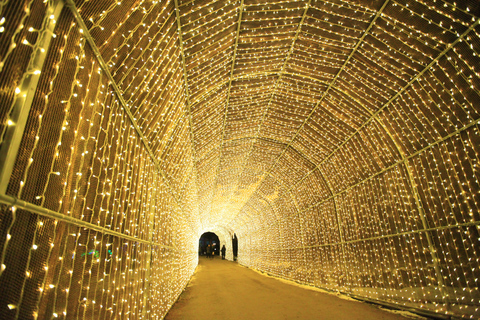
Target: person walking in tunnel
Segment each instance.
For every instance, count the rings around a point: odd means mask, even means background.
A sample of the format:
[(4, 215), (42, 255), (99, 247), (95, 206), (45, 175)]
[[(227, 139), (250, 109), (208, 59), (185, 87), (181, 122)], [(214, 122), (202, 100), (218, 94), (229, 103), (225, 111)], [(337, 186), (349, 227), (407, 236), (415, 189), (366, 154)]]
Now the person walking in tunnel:
[(226, 260), (225, 259), (226, 248), (224, 244), (221, 249), (222, 260)]
[(210, 258), (211, 256), (211, 246), (209, 243), (206, 248), (206, 254), (207, 258)]
[(238, 237), (237, 239), (236, 234), (234, 234), (234, 236), (232, 240), (233, 257), (233, 261), (237, 261), (238, 249)]

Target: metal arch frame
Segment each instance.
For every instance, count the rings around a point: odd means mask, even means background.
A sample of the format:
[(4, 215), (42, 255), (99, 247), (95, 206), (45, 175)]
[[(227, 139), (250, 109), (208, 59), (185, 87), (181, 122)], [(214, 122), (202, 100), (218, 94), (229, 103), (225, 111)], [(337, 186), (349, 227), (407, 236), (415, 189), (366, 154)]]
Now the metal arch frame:
[(371, 176), (348, 187), (343, 190), (333, 194), (332, 196), (317, 202), (302, 211), (303, 212), (307, 211), (326, 202), (327, 201), (344, 193), (384, 173), (396, 167), (417, 156), (427, 150), (443, 142), (476, 125), (480, 125), (480, 118), (472, 121), (468, 124), (461, 128), (438, 140), (430, 144), (401, 160), (400, 160), (386, 168), (371, 175)]
[[(431, 253), (437, 279), (440, 289), (444, 294), (445, 290), (445, 286), (443, 280), (439, 281), (439, 277), (441, 280), (441, 275), (438, 257), (436, 255), (436, 251), (433, 245), (432, 238), (430, 234), (433, 231), (448, 229), (459, 227), (474, 226), (480, 226), (480, 221), (471, 222), (441, 227), (430, 227), (429, 225), (419, 197), (418, 190), (414, 181), (413, 174), (408, 165), (408, 161), (429, 149), (443, 142), (476, 125), (480, 125), (480, 118), (471, 122), (465, 126), (450, 134), (432, 143), (418, 151), (412, 154), (407, 156), (402, 153), (402, 159), (390, 166), (351, 186), (341, 191), (331, 195), (331, 196), (318, 202), (301, 211), (305, 212), (330, 200), (333, 200), (340, 195), (394, 168), (403, 164), (407, 173), (407, 179), (413, 194), (415, 203), (421, 220), (423, 229), (403, 232), (369, 238), (345, 241), (341, 242), (315, 246), (310, 247), (330, 246), (328, 245), (342, 244), (342, 245), (361, 241), (365, 241), (412, 234), (425, 233), (429, 247), (429, 252)], [(392, 138), (391, 138), (393, 143), (398, 143)], [(381, 123), (379, 123), (382, 127), (382, 129), (385, 129)], [(446, 302), (447, 308), (449, 304)]]
[[(292, 192), (293, 188), (287, 188), (284, 182), (279, 178), (273, 175), (271, 171), (260, 171), (274, 178), (275, 180), (280, 182), (284, 187), (283, 193), (287, 192), (291, 194), (290, 195), (294, 203), (296, 211), (300, 215), (303, 211), (299, 209), (299, 207), (296, 199), (296, 195)], [(339, 235), (342, 242), (344, 241), (344, 238), (342, 228), (342, 223), (336, 208), (337, 208), (336, 202), (334, 197), (330, 197), (334, 203), (335, 216), (336, 218)], [(263, 140), (274, 143), (282, 145), (286, 145), (286, 143), (273, 139), (262, 138), (258, 137), (246, 137), (229, 140), (230, 141), (234, 141), (252, 139)], [(314, 163), (309, 157), (299, 150), (289, 144), (286, 149), (289, 147), (309, 163), (314, 164)], [(320, 170), (319, 172), (321, 178), (324, 182), (330, 195), (333, 196), (333, 192), (331, 187), (329, 183), (325, 178)], [(302, 242), (305, 243), (305, 239), (303, 237), (304, 232), (302, 228)], [(345, 259), (344, 247), (342, 244), (343, 259)], [(217, 148), (212, 148), (208, 154), (215, 150), (219, 148), (219, 146), (215, 147)], [(225, 171), (232, 171), (239, 166), (230, 169)], [(247, 166), (243, 166), (244, 170), (248, 168)], [(248, 201), (244, 204), (248, 206)], [(306, 256), (304, 251), (304, 253), (304, 259)], [(219, 174), (220, 170), (216, 173)]]
[[(265, 198), (266, 197), (262, 197), (258, 199), (261, 200), (268, 204), (266, 205), (271, 208), (272, 212), (274, 213), (276, 217), (275, 222), (277, 223), (279, 232), (281, 238), (283, 238), (283, 230), (280, 226), (279, 220), (277, 216), (277, 210), (275, 210), (275, 207), (271, 204), (272, 203)], [(254, 206), (249, 205), (247, 206), (257, 213), (260, 212), (253, 207)], [(248, 223), (247, 222), (247, 221), (245, 221), (240, 227)], [(250, 250), (251, 252), (251, 247)], [(250, 225), (249, 223), (248, 225)], [(251, 237), (251, 234), (250, 235)]]
[[(250, 72), (242, 75), (234, 76), (231, 81), (235, 81), (253, 78), (257, 76), (279, 76), (280, 71), (273, 71), (271, 72), (266, 71), (262, 72)], [(196, 99), (196, 100), (192, 102), (193, 105), (202, 102), (229, 82), (231, 80), (221, 81), (215, 86), (211, 89), (207, 91)], [(323, 81), (313, 78), (309, 76), (298, 74), (286, 71), (283, 72), (284, 75), (298, 76), (315, 81), (322, 84), (329, 85)]]
[[(271, 177), (276, 181), (278, 181), (283, 188), (285, 190), (290, 193), (290, 197), (293, 199), (296, 210), (300, 213), (305, 211), (299, 211), (298, 205), (296, 201), (296, 197), (293, 192), (289, 191), (286, 185), (282, 179), (278, 177), (276, 177), (273, 173), (262, 170), (258, 171), (261, 172), (265, 175), (267, 175)], [(247, 166), (242, 166), (246, 169), (250, 169), (255, 170), (255, 168), (251, 168)], [(260, 199), (264, 199), (270, 203), (264, 196), (260, 195)], [(233, 221), (232, 219), (232, 221), (226, 225), (230, 225)], [(240, 166), (236, 166), (238, 167), (233, 167), (235, 168), (240, 167)], [(251, 207), (253, 206), (249, 205), (247, 206)], [(229, 170), (233, 170), (235, 169), (231, 169)], [(272, 207), (274, 206), (270, 204)]]
[[(270, 201), (264, 197), (262, 195), (262, 197), (258, 199), (261, 200), (265, 202), (270, 208), (274, 214), (276, 218), (275, 222), (276, 220), (277, 224), (279, 220), (278, 218), (277, 211), (273, 205), (272, 205)], [(254, 206), (250, 205), (247, 206), (251, 208), (251, 209), (257, 213), (259, 213), (259, 212)], [(282, 230), (279, 226), (279, 231), (282, 235)]]
[[(407, 179), (410, 185), (417, 210), (421, 220), (423, 228), (426, 230), (430, 229), (426, 215), (423, 208), (417, 186), (416, 182), (415, 184), (413, 173), (408, 163), (407, 156), (405, 152), (401, 147), (399, 142), (394, 136), (389, 128), (385, 124), (383, 120), (379, 118), (378, 115), (374, 115), (375, 120), (377, 121), (389, 137), (395, 146), (401, 157), (407, 174)], [(437, 255), (432, 238), (430, 231), (425, 231), (425, 236), (427, 240), (428, 246), (429, 251), (432, 258), (436, 276), (442, 295), (446, 295), (445, 286), (441, 273), (440, 265), (440, 261)], [(448, 309), (448, 304), (445, 300), (447, 307)]]
[[(148, 240), (150, 243), (150, 249), (147, 255), (147, 267), (145, 273), (145, 280), (143, 302), (143, 306), (147, 305), (147, 301), (150, 299), (151, 293), (151, 286), (152, 276), (151, 267), (150, 267), (153, 257), (152, 249), (155, 244), (153, 242), (153, 236), (154, 228), (153, 228), (155, 221), (154, 222), (155, 212), (155, 201), (149, 201), (149, 229)], [(145, 319), (147, 312), (147, 308), (145, 307), (142, 310), (142, 315)]]
[[(274, 180), (279, 182), (283, 187), (284, 191), (280, 193), (289, 192), (290, 196), (293, 201), (297, 214), (301, 215), (300, 214), (306, 210), (300, 210), (298, 204), (296, 195), (293, 193), (291, 188), (288, 188), (282, 179), (275, 176), (272, 172), (260, 170), (264, 176), (266, 175), (271, 176)], [(343, 233), (341, 229), (341, 224), (340, 219), (336, 210), (336, 204), (334, 204), (336, 220), (337, 220), (338, 231), (341, 236), (343, 242)], [(333, 196), (333, 192), (327, 181), (321, 172), (319, 172), (322, 179), (325, 183), (329, 193)], [(234, 170), (240, 166), (236, 166), (224, 171), (225, 172)], [(237, 217), (240, 213), (244, 206), (248, 205), (248, 200), (243, 207), (238, 211)], [(242, 166), (244, 170), (248, 168), (249, 169), (255, 170), (255, 168), (251, 168), (247, 166)], [(301, 153), (298, 153), (305, 159), (310, 162), (308, 158)], [(233, 219), (225, 225), (229, 227), (234, 220)], [(303, 233), (303, 229), (302, 232), (302, 241), (304, 244)], [(329, 197), (329, 199), (333, 199), (335, 202), (334, 197)], [(298, 152), (295, 148), (294, 150)], [(242, 224), (243, 225), (246, 223)]]
[[(409, 180), (412, 185), (412, 190), (415, 188), (414, 193), (418, 192), (414, 183), (414, 181), (412, 173), (409, 168), (408, 164), (408, 160), (412, 158), (411, 156), (406, 156), (404, 152), (401, 152), (402, 160), (401, 162), (398, 162), (394, 165), (400, 165), (398, 164), (404, 163), (409, 176)], [(392, 140), (392, 142), (396, 144), (397, 149), (400, 148), (399, 153), (401, 149), (398, 143), (398, 142), (395, 138), (391, 136), (391, 133), (382, 121), (382, 120), (378, 118), (378, 116), (379, 112), (374, 114), (371, 120), (371, 121), (376, 120), (380, 125), (386, 132), (390, 137)], [(26, 210), (34, 211), (28, 203), (21, 204), (21, 200), (10, 198), (11, 199), (6, 199), (2, 200), (2, 202), (11, 204), (12, 205), (19, 207), (23, 206), (26, 208), (31, 208)], [(420, 230), (419, 232), (425, 232), (427, 233), (429, 231), (441, 229), (442, 228), (424, 228), (424, 230)], [(462, 39), (464, 35), (463, 35), (458, 39), (448, 48), (442, 53), (442, 55), (446, 53), (446, 51), (452, 47), (461, 37)], [(478, 25), (478, 21), (467, 30), (465, 34), (470, 31), (477, 25)], [(471, 123), (472, 124), (467, 126), (470, 127), (476, 124), (478, 124), (478, 120), (475, 120), (475, 121)], [(44, 215), (48, 216), (53, 217), (54, 215), (53, 211)], [(415, 201), (416, 199), (417, 206), (421, 206), (421, 204), (420, 200), (416, 198)], [(397, 98), (400, 93), (398, 93), (395, 97), (391, 98), (393, 99), (392, 101)], [(120, 234), (119, 237), (126, 238), (126, 235)], [(435, 143), (428, 146), (429, 147), (430, 147), (439, 143), (440, 142), (435, 142)], [(423, 210), (418, 212), (423, 215), (425, 214)], [(108, 230), (100, 231), (103, 232), (113, 232)], [(436, 61), (442, 56), (438, 56), (435, 60)], [(415, 80), (422, 74), (418, 74)], [(384, 105), (381, 110), (387, 106), (388, 105)], [(445, 139), (441, 139), (441, 141), (445, 141)], [(454, 134), (456, 134), (461, 131), (458, 131)], [(90, 226), (89, 228), (95, 229), (94, 228)], [(403, 91), (407, 88), (405, 88), (401, 90)], [(75, 222), (68, 222), (71, 223), (77, 223)], [(450, 137), (454, 135), (452, 135), (447, 136)], [(419, 153), (415, 153), (416, 156)], [(477, 223), (473, 223), (477, 225), (479, 224)], [(137, 237), (136, 240), (134, 241), (138, 241)], [(80, 222), (82, 222), (83, 223), (84, 222), (80, 220)], [(41, 208), (39, 209), (43, 209), (45, 208)], [(427, 67), (428, 68), (432, 66)], [(423, 148), (422, 151), (424, 150)], [(54, 218), (57, 219), (59, 218)], [(467, 224), (470, 225), (472, 224)], [(452, 226), (455, 227), (457, 226)]]
[[(236, 81), (240, 80), (251, 79), (257, 77), (266, 76), (264, 77), (273, 76), (278, 76), (280, 72), (278, 71), (265, 71), (263, 72), (251, 72), (246, 74), (233, 77), (232, 81)], [(206, 92), (198, 99), (191, 103), (194, 105), (198, 103), (202, 102), (224, 86), (229, 81), (222, 81), (212, 89)], [(322, 80), (317, 79), (307, 75), (285, 71), (284, 70), (283, 75), (286, 75), (308, 79), (319, 84), (324, 85), (328, 87), (329, 83)], [(334, 90), (340, 92), (349, 97), (352, 97), (349, 93), (337, 87), (331, 87), (331, 90)]]
[[(341, 217), (340, 216), (337, 206), (337, 202), (333, 196), (333, 189), (330, 183), (319, 170), (320, 175), (322, 179), (327, 187), (331, 197), (333, 204), (334, 211), (337, 224), (337, 227), (341, 243), (342, 256), (343, 260), (343, 267), (347, 266), (346, 265), (346, 257), (345, 246), (343, 243), (345, 240), (343, 230), (343, 221)], [(342, 270), (342, 271), (346, 273), (346, 270)]]
[[(296, 198), (291, 191), (294, 188), (287, 188), (285, 183), (270, 172), (266, 171), (260, 171), (266, 174), (272, 176), (275, 180), (280, 181), (286, 191), (290, 193), (295, 202), (296, 209), (300, 214), (301, 210), (298, 209), (298, 205), (296, 202)], [(277, 140), (264, 138), (254, 137), (245, 137), (243, 138), (239, 138), (230, 140), (228, 141), (233, 141), (253, 139), (262, 140), (281, 145), (285, 145), (285, 143)], [(292, 146), (290, 148), (306, 161), (314, 166), (315, 166), (314, 162), (305, 154), (301, 151), (297, 149)], [(218, 145), (216, 148), (212, 148), (202, 159), (207, 155), (220, 147)], [(330, 188), (326, 182), (326, 184), (328, 190), (331, 195), (333, 194)], [(325, 182), (326, 180), (321, 172), (319, 172), (322, 178)], [(230, 171), (240, 166), (236, 166), (231, 169), (225, 171)], [(247, 166), (243, 166), (244, 170), (250, 167)], [(219, 170), (218, 174), (221, 172)], [(227, 224), (228, 225), (231, 223)]]
[(373, 120), (387, 107), (391, 104), (407, 89), (415, 82), (427, 71), (456, 44), (462, 40), (466, 35), (478, 25), (480, 24), (480, 19), (479, 19), (474, 23), (459, 37), (445, 49), (430, 63), (413, 78), (400, 90), (381, 107), (381, 108), (371, 115), (371, 117), (361, 126), (348, 138), (335, 149), (310, 172), (303, 178), (297, 184), (301, 183), (304, 179), (314, 171), (319, 168), (322, 164), (335, 154), (339, 149), (349, 141), (357, 134), (367, 125)]
[[(256, 170), (258, 171), (273, 178), (274, 180), (279, 182), (283, 187), (283, 188), (289, 192), (292, 198), (296, 198), (293, 193), (294, 192), (289, 191), (286, 185), (282, 179), (274, 175), (273, 173), (262, 170)], [(224, 171), (225, 172), (232, 171), (239, 167), (243, 167), (246, 169), (250, 169), (255, 170), (255, 168), (252, 168), (248, 166), (236, 166)], [(228, 223), (227, 226), (231, 224), (229, 223)], [(232, 219), (231, 223), (233, 221)]]
[[(87, 222), (28, 202), (11, 195), (6, 194), (23, 136), (43, 68), (55, 30), (56, 23), (64, 8), (68, 7), (79, 24), (83, 30), (86, 37), (90, 36), (74, 5), (72, 1), (66, 0), (53, 0), (48, 2), (47, 10), (43, 19), (47, 21), (39, 31), (39, 37), (33, 48), (29, 63), (18, 88), (20, 92), (16, 94), (8, 119), (12, 124), (7, 127), (2, 138), (0, 149), (0, 202), (12, 207), (12, 216), (17, 208), (80, 228), (86, 228), (107, 235), (111, 235), (118, 238), (145, 244), (151, 247), (156, 246), (171, 250), (178, 251), (176, 247), (153, 242), (153, 228), (149, 229), (148, 239), (144, 239), (122, 233)], [(164, 179), (168, 187), (168, 183), (146, 142), (143, 135), (126, 105), (114, 81), (112, 85), (125, 111), (130, 119), (152, 160)], [(95, 53), (97, 59), (102, 66), (104, 71), (111, 80), (112, 78), (93, 41), (90, 37), (90, 44)], [(150, 269), (150, 262), (146, 271), (148, 284), (151, 280)], [(149, 219), (151, 225), (154, 218), (153, 211), (151, 207)], [(23, 292), (18, 303), (23, 302)], [(152, 259), (150, 250), (148, 261)], [(15, 223), (15, 215), (11, 223)], [(17, 311), (15, 319), (20, 315)], [(147, 293), (144, 298), (146, 302)], [(145, 307), (142, 312), (146, 312)]]

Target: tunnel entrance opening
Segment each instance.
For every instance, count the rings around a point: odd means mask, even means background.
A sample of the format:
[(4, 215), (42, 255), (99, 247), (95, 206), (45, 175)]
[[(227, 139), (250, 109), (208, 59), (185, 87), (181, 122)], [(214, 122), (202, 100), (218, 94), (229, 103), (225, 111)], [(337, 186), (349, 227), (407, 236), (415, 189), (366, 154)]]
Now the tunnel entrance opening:
[(219, 255), (220, 249), (222, 244), (220, 242), (219, 238), (215, 233), (211, 232), (206, 232), (201, 235), (201, 236), (199, 240), (199, 255), (202, 256), (206, 256), (207, 254), (207, 249), (208, 245), (210, 245), (213, 251), (214, 255)]

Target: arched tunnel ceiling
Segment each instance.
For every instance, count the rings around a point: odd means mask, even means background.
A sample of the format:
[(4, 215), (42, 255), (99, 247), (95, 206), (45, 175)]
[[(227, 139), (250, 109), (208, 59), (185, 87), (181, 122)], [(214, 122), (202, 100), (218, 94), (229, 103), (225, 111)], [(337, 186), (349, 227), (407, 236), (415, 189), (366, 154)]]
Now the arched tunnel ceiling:
[(479, 59), (475, 52), (480, 51), (478, 19), (480, 7), (478, 1), (394, 0), (371, 0), (353, 1), (331, 0), (290, 1), (274, 0), (200, 1), (187, 0), (157, 1), (130, 0), (121, 2), (77, 0), (76, 5), (123, 96), (172, 186), (181, 194), (186, 187), (194, 184), (199, 215), (204, 226), (238, 226), (261, 211), (289, 210), (291, 205), (302, 211), (398, 163), (427, 146), (478, 118)]

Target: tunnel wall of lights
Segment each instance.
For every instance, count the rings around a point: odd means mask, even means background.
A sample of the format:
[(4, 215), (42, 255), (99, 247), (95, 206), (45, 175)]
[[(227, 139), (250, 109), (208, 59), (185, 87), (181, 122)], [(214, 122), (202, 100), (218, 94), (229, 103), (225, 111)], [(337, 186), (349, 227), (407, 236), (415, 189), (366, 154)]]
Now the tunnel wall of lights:
[(319, 0), (297, 1), (275, 0), (180, 0), (168, 1), (8, 0), (0, 2), (0, 319), (162, 319), (188, 283), (198, 262), (198, 239), (203, 232), (214, 231), (227, 246), (227, 260), (233, 260), (230, 238), (238, 235), (238, 263), (275, 276), (363, 299), (426, 313), (467, 318), (480, 318), (480, 165), (480, 5), (477, 1), (409, 0)]

